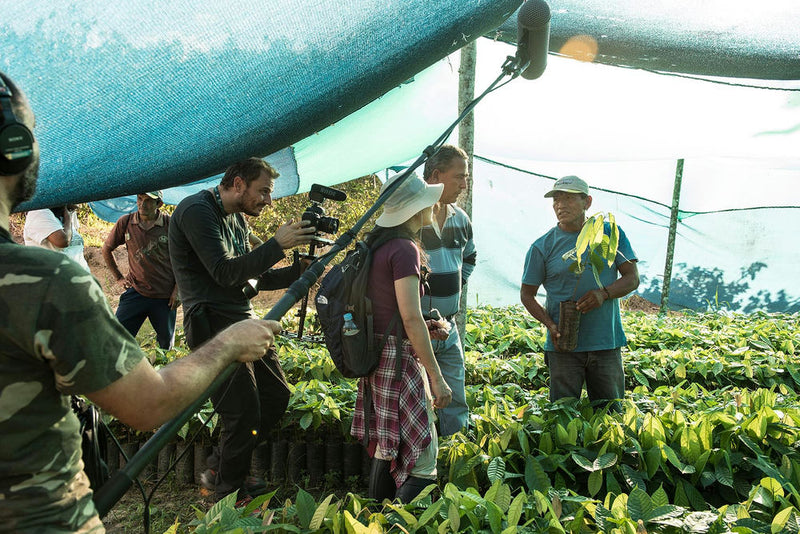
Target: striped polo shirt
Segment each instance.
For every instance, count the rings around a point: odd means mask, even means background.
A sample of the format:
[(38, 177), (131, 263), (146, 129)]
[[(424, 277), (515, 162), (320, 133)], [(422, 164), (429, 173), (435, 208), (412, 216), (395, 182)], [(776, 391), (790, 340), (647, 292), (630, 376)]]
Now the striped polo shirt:
[(448, 204), (446, 220), (441, 230), (436, 223), (421, 228), (421, 243), (428, 257), (428, 268), (430, 273), (428, 279), (429, 289), (422, 298), (423, 315), (429, 318), (432, 307), (436, 309), (445, 317), (458, 313), (461, 294), (461, 288), (467, 281), (475, 267), (476, 253), (470, 219), (462, 209), (453, 204)]

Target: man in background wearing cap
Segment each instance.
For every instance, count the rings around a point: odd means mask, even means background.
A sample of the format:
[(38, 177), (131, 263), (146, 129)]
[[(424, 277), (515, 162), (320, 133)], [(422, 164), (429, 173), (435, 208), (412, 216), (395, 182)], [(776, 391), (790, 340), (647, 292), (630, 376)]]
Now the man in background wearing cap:
[(429, 320), (444, 319), (448, 324), (448, 334), (444, 340), (432, 335), (432, 344), (437, 362), (453, 394), (451, 403), (447, 407), (438, 410), (440, 436), (449, 436), (466, 427), (470, 418), (465, 393), (465, 379), (464, 354), (454, 316), (459, 312), (462, 289), (475, 267), (476, 255), (471, 222), (467, 214), (455, 204), (462, 191), (467, 190), (468, 166), (468, 156), (461, 148), (451, 145), (445, 145), (425, 163), (424, 180), (430, 184), (443, 183), (444, 189), (440, 199), (433, 207), (433, 222), (421, 229), (421, 242), (428, 256), (429, 275), (428, 280), (429, 287), (421, 301), (424, 317)]
[[(117, 283), (125, 290), (120, 297), (116, 315), (121, 324), (135, 337), (147, 317), (156, 333), (159, 348), (168, 349), (173, 347), (176, 319), (176, 310), (179, 304), (176, 284), (171, 265), (168, 246), (169, 215), (159, 210), (163, 203), (162, 192), (157, 191), (137, 195), (138, 211), (122, 216), (113, 227), (102, 248), (102, 255)], [(128, 267), (127, 277), (122, 275), (112, 252), (124, 243), (127, 249)]]
[[(620, 348), (627, 343), (620, 320), (618, 299), (637, 289), (639, 282), (637, 259), (623, 230), (619, 228), (618, 252), (613, 266), (602, 271), (599, 276), (604, 287), (598, 288), (593, 276), (585, 274), (577, 281), (575, 274), (569, 271), (570, 262), (562, 259), (563, 255), (574, 248), (592, 201), (586, 182), (575, 176), (566, 176), (556, 181), (551, 191), (545, 193), (545, 198), (552, 198), (558, 224), (532, 244), (526, 258), (520, 295), (523, 304), (533, 317), (546, 326), (545, 362), (550, 372), (550, 401), (566, 397), (579, 398), (585, 381), (589, 401), (607, 401), (624, 398), (624, 376)], [(578, 343), (572, 352), (562, 352), (558, 345), (559, 301), (578, 299), (577, 308), (581, 313)], [(542, 307), (535, 298), (539, 286), (544, 286), (547, 294), (546, 307)], [(613, 403), (614, 409), (618, 409), (618, 403)], [(606, 224), (607, 234), (611, 228)]]

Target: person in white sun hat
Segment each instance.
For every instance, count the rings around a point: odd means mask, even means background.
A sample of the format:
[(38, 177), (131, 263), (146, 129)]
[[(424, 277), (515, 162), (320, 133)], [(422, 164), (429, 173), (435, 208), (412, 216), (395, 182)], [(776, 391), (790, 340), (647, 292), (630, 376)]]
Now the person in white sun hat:
[[(438, 453), (438, 438), (434, 423), (434, 408), (444, 408), (450, 403), (452, 394), (434, 357), (428, 326), (423, 318), (420, 299), (424, 282), (421, 267), (424, 262), (418, 241), (420, 228), (431, 223), (433, 205), (440, 199), (443, 189), (441, 184), (429, 185), (413, 173), (388, 198), (374, 228), (367, 234), (365, 241), (373, 251), (367, 295), (372, 301), (376, 336), (381, 336), (392, 327), (376, 370), (370, 376), (360, 379), (351, 434), (361, 441), (369, 428), (368, 450), (372, 458), (369, 482), (369, 496), (378, 500), (398, 498), (407, 503), (428, 485), (436, 482), (436, 461)], [(397, 179), (399, 175), (384, 183), (381, 194)], [(400, 320), (391, 325), (393, 317), (399, 312)], [(372, 394), (364, 395), (367, 383)], [(400, 371), (395, 368), (400, 357)]]

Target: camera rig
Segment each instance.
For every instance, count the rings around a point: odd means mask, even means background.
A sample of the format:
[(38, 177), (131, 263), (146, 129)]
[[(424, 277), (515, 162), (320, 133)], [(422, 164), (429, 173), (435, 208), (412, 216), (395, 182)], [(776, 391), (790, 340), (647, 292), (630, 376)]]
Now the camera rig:
[[(325, 210), (322, 204), (326, 198), (339, 202), (346, 201), (347, 195), (345, 192), (319, 184), (312, 184), (309, 194), (309, 198), (311, 202), (302, 215), (302, 220), (309, 221), (311, 226), (316, 228), (315, 238), (311, 245), (312, 247), (316, 244), (324, 244), (329, 245), (334, 242), (320, 236), (321, 233), (334, 234), (338, 232), (339, 224), (339, 219), (325, 215)], [(311, 251), (308, 255), (312, 256)]]
[[(320, 234), (334, 234), (338, 231), (340, 220), (334, 217), (327, 216), (322, 204), (327, 199), (343, 203), (347, 198), (347, 194), (340, 190), (319, 184), (312, 184), (309, 193), (310, 204), (303, 213), (302, 220), (309, 221), (316, 229), (313, 240), (309, 244), (309, 249), (304, 258), (312, 262), (316, 260), (315, 249), (317, 245), (332, 245), (333, 241), (321, 236)], [(300, 308), (298, 312), (298, 324), (297, 339), (302, 339), (308, 302), (308, 291), (303, 296)]]

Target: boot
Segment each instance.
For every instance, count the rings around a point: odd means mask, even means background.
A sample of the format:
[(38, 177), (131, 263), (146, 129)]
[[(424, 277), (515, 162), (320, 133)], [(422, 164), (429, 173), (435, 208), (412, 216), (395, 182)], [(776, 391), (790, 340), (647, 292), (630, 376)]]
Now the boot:
[(391, 462), (387, 460), (383, 460), (372, 458), (371, 462), (369, 480), (368, 497), (381, 503), (385, 499), (394, 499), (397, 489), (393, 478), (390, 473), (390, 468)]
[(417, 477), (413, 476), (409, 476), (403, 484), (397, 491), (396, 497), (403, 503), (410, 503), (423, 489), (432, 484), (436, 484), (436, 480)]

